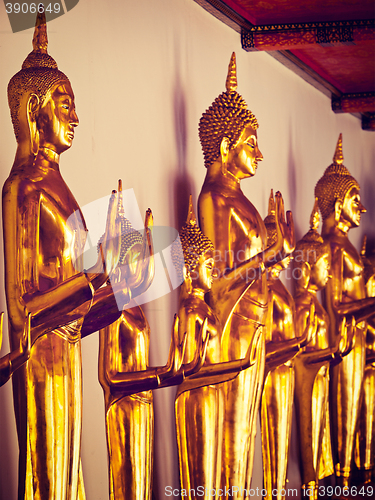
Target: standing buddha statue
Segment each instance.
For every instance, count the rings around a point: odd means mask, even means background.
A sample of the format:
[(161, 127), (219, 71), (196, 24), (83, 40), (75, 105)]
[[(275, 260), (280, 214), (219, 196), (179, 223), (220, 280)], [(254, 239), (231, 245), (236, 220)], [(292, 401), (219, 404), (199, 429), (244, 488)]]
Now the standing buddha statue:
[[(331, 347), (329, 340), (329, 319), (328, 315), (318, 300), (317, 293), (325, 287), (329, 279), (330, 256), (328, 247), (317, 231), (320, 220), (316, 201), (310, 220), (310, 231), (296, 244), (294, 273), (296, 288), (295, 299), (296, 313), (296, 331), (302, 331), (306, 328), (306, 324), (311, 323), (311, 307), (315, 312), (315, 320), (312, 338), (295, 358), (295, 377), (296, 385), (295, 392), (296, 414), (300, 453), (302, 488), (304, 495), (308, 495), (313, 499), (317, 499), (323, 438), (325, 430), (327, 432), (326, 439), (330, 444), (330, 437), (327, 416), (327, 407), (329, 391), (329, 364), (335, 357), (338, 345)], [(328, 459), (325, 452), (326, 464), (330, 463), (330, 453)]]
[[(221, 356), (222, 327), (225, 323), (225, 318), (220, 319), (205, 300), (206, 293), (214, 287), (220, 288), (222, 293), (231, 295), (230, 317), (236, 302), (251, 284), (240, 272), (216, 279), (216, 272), (214, 268), (214, 248), (211, 242), (199, 229), (190, 199), (188, 218), (179, 234), (184, 258), (182, 263), (180, 245), (174, 244), (172, 248), (172, 259), (178, 274), (183, 280), (180, 294), (179, 309), (179, 334), (180, 342), (186, 331), (186, 344), (184, 363), (190, 364), (195, 357), (200, 344), (202, 335), (201, 330), (205, 329), (207, 349), (204, 363), (200, 370), (184, 379), (178, 388), (175, 405), (181, 488), (181, 495), (193, 499), (200, 495), (211, 499), (213, 490), (219, 496), (222, 466), (221, 459), (224, 422), (223, 406), (224, 396), (224, 382), (236, 378), (239, 373), (255, 363), (260, 345), (260, 329), (255, 333), (253, 342), (249, 345), (244, 358), (223, 362)], [(244, 271), (249, 266), (253, 269), (254, 262), (244, 262), (243, 267)]]
[[(268, 295), (268, 310), (266, 318), (265, 337), (266, 359), (265, 377), (261, 403), (261, 424), (264, 479), (264, 487), (267, 492), (265, 498), (279, 500), (284, 498), (291, 432), (293, 400), (294, 396), (294, 358), (298, 352), (300, 347), (309, 341), (314, 327), (315, 314), (313, 305), (311, 309), (310, 318), (301, 332), (301, 336), (297, 338), (295, 328), (295, 310), (294, 301), (291, 295), (280, 279), (280, 273), (287, 269), (292, 257), (288, 256), (268, 269), (267, 277)], [(271, 189), (268, 214), (264, 221), (267, 231), (267, 246), (272, 245), (276, 239), (275, 204)]]
[[(221, 278), (234, 271), (244, 262), (251, 259), (264, 267), (271, 266), (294, 250), (294, 233), (291, 213), (287, 213), (287, 223), (284, 219), (283, 202), (280, 192), (276, 194), (276, 242), (266, 249), (267, 238), (266, 229), (259, 213), (243, 193), (240, 186), (241, 180), (255, 175), (258, 164), (263, 158), (258, 146), (257, 134), (258, 122), (237, 91), (236, 62), (234, 53), (229, 65), (225, 91), (217, 97), (200, 119), (199, 134), (204, 155), (207, 174), (198, 201), (199, 222), (203, 233), (212, 241), (215, 249), (215, 263)], [(243, 358), (259, 327), (262, 331), (261, 347), (257, 351), (257, 359), (253, 366), (225, 385), (224, 408), (224, 428), (222, 476), (222, 488), (238, 487), (240, 497), (244, 485), (250, 486), (252, 472), (257, 412), (260, 402), (264, 372), (264, 329), (268, 300), (267, 280), (265, 272), (255, 275), (251, 268), (248, 276), (256, 278), (238, 302), (233, 313), (224, 325), (222, 341), (222, 362)], [(217, 315), (228, 308), (229, 295), (221, 294), (213, 288), (210, 294), (210, 304)]]
[[(87, 319), (86, 334), (91, 333), (121, 316), (111, 286), (100, 289), (118, 262), (120, 250), (120, 232), (116, 191), (111, 196), (105, 233), (97, 263), (87, 271), (83, 270), (82, 258), (87, 231), (81, 210), (60, 173), (60, 155), (71, 147), (78, 122), (73, 91), (69, 79), (58, 69), (55, 61), (47, 52), (47, 37), (44, 13), (38, 15), (33, 41), (33, 51), (26, 57), (21, 70), (9, 81), (8, 98), (17, 145), (16, 155), (10, 174), (3, 187), (3, 218), (6, 297), (10, 326), (9, 330), (11, 349), (18, 349), (24, 335), (25, 312), (31, 314), (31, 344), (29, 360), (13, 375), (14, 402), (19, 446), (19, 479), (18, 498), (30, 500), (76, 500), (85, 498), (80, 457), (82, 410), (81, 346), (81, 332)], [(125, 282), (118, 294), (130, 295)]]
[(374, 313), (375, 298), (366, 298), (362, 259), (348, 238), (349, 231), (360, 225), (361, 215), (365, 210), (360, 200), (360, 187), (343, 164), (342, 137), (340, 133), (332, 164), (325, 171), (315, 188), (315, 194), (323, 221), (322, 236), (325, 242), (329, 245), (331, 257), (331, 277), (323, 293), (323, 303), (329, 317), (329, 342), (331, 347), (336, 346), (342, 334), (342, 326), (343, 320), (349, 326), (354, 321), (354, 347), (331, 372), (330, 412), (331, 420), (335, 470), (338, 486), (349, 486), (352, 469), (355, 434), (358, 418), (365, 364), (365, 337), (367, 328), (366, 319)]
[[(365, 484), (375, 481), (375, 312), (368, 320), (366, 338), (366, 362), (363, 383), (363, 394), (356, 437), (355, 460), (356, 465), (360, 473), (360, 481)], [(366, 237), (365, 235), (362, 247), (361, 254), (364, 266), (364, 279), (367, 297), (375, 297), (375, 254), (366, 254)]]
[[(145, 224), (146, 234), (143, 236), (133, 228), (129, 220), (125, 218), (121, 205), (121, 249), (119, 267), (129, 286), (133, 277), (140, 274), (131, 267), (143, 265), (147, 267), (147, 278), (142, 280), (137, 284), (131, 284), (132, 300), (122, 312), (120, 318), (100, 331), (99, 358), (99, 380), (104, 392), (106, 430), (109, 467), (109, 488), (111, 500), (150, 500), (152, 495), (154, 426), (154, 417), (152, 389), (179, 384), (187, 376), (199, 368), (203, 362), (205, 349), (201, 338), (192, 364), (181, 366), (185, 342), (185, 336), (178, 340), (178, 318), (175, 318), (168, 361), (165, 366), (149, 367), (149, 353), (150, 327), (142, 309), (133, 299), (146, 291), (152, 281), (154, 273), (154, 260), (150, 233), (152, 226), (152, 215), (150, 210), (147, 211)], [(117, 282), (115, 277), (111, 277), (111, 283)], [(144, 246), (148, 247), (147, 253)]]

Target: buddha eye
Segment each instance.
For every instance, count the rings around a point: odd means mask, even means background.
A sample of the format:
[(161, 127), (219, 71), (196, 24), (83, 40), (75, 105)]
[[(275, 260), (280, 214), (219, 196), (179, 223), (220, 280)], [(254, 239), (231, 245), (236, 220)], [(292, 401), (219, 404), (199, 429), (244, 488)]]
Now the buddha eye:
[(69, 105), (62, 105), (63, 108), (68, 110), (69, 109)]

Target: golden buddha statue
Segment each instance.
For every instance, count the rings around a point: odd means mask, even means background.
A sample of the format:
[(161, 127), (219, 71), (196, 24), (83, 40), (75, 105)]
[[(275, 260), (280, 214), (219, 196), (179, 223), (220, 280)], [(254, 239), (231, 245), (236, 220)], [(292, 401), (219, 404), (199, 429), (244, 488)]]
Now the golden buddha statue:
[[(329, 390), (329, 364), (334, 358), (339, 346), (330, 347), (329, 338), (329, 317), (317, 298), (317, 292), (325, 287), (329, 278), (329, 268), (330, 262), (329, 249), (317, 231), (320, 220), (316, 201), (310, 220), (310, 231), (296, 244), (294, 274), (296, 286), (295, 300), (296, 312), (296, 331), (304, 331), (307, 323), (311, 323), (311, 306), (315, 312), (315, 323), (312, 339), (301, 351), (295, 359), (295, 379), (296, 385), (295, 392), (296, 414), (300, 451), (302, 488), (312, 499), (317, 499), (318, 489), (318, 482), (321, 477), (320, 472), (321, 455), (324, 432), (328, 433), (326, 440), (330, 442), (329, 427), (326, 426), (327, 406)], [(327, 464), (330, 460), (330, 456), (326, 460)]]
[[(178, 384), (187, 376), (200, 367), (204, 358), (205, 350), (204, 343), (201, 338), (193, 361), (190, 366), (181, 367), (185, 341), (184, 337), (179, 342), (178, 333), (178, 318), (175, 318), (168, 362), (164, 367), (149, 367), (149, 348), (150, 328), (142, 309), (132, 299), (117, 321), (100, 330), (99, 361), (99, 380), (104, 392), (105, 398), (106, 431), (109, 462), (109, 487), (111, 500), (148, 500), (152, 498), (153, 456), (153, 429), (154, 425), (152, 389)], [(140, 265), (145, 260), (140, 257), (147, 238), (132, 228), (131, 224), (123, 215), (122, 219), (120, 269), (131, 276), (124, 277), (128, 283), (137, 272), (130, 267)], [(154, 271), (152, 247), (148, 261), (148, 278), (142, 281), (139, 288), (132, 287), (132, 297), (142, 294), (152, 282)], [(145, 226), (149, 232), (152, 225), (151, 210), (146, 213)]]
[[(19, 347), (8, 354), (0, 358), (0, 387), (5, 384), (16, 370), (26, 362), (29, 357), (30, 351), (30, 316), (29, 314), (25, 322), (24, 330)], [(2, 345), (3, 325), (4, 312), (0, 313), (0, 350)]]
[[(277, 238), (274, 244), (266, 249), (267, 235), (263, 221), (257, 210), (244, 195), (240, 187), (240, 180), (255, 175), (258, 163), (263, 157), (259, 149), (257, 139), (257, 120), (237, 91), (236, 62), (233, 53), (229, 66), (225, 92), (218, 96), (207, 111), (202, 115), (199, 126), (199, 134), (204, 154), (207, 173), (198, 201), (199, 220), (202, 231), (213, 243), (215, 250), (215, 261), (220, 277), (235, 272), (239, 265), (250, 259), (258, 267), (263, 262), (263, 268), (271, 266), (294, 250), (294, 233), (291, 213), (287, 213), (287, 223), (284, 219), (283, 202), (280, 193), (276, 194), (275, 217)], [(264, 340), (262, 332), (262, 347), (257, 350), (257, 359), (254, 365), (225, 386), (222, 486), (228, 489), (250, 487), (256, 429), (256, 418), (261, 396), (264, 371)], [(222, 361), (229, 361), (243, 357), (259, 327), (263, 330), (267, 311), (268, 297), (266, 273), (255, 273), (255, 268), (247, 268), (247, 276), (254, 278), (252, 284), (238, 302), (233, 314), (225, 323), (222, 341)], [(210, 294), (210, 304), (217, 315), (228, 309), (229, 295), (221, 294), (213, 288)]]
[(342, 137), (340, 133), (332, 164), (325, 171), (315, 188), (315, 195), (318, 199), (318, 206), (323, 219), (322, 234), (323, 239), (330, 246), (332, 279), (329, 280), (323, 293), (324, 305), (329, 317), (329, 341), (331, 347), (335, 346), (341, 335), (343, 320), (348, 326), (355, 322), (353, 334), (354, 347), (331, 372), (331, 388), (330, 399), (332, 435), (336, 478), (340, 487), (349, 486), (353, 457), (355, 432), (357, 424), (365, 363), (365, 349), (366, 319), (374, 313), (375, 298), (366, 298), (362, 261), (358, 252), (350, 242), (348, 236), (349, 230), (360, 225), (361, 213), (366, 211), (360, 201), (360, 187), (343, 164)]
[[(81, 362), (81, 334), (86, 320), (85, 334), (90, 333), (119, 317), (120, 313), (111, 286), (99, 289), (117, 265), (120, 253), (120, 224), (117, 195), (113, 193), (110, 200), (105, 234), (97, 263), (87, 272), (83, 271), (82, 256), (86, 238), (86, 226), (77, 202), (61, 176), (59, 166), (60, 154), (71, 147), (78, 122), (72, 88), (68, 78), (58, 69), (55, 61), (47, 52), (47, 34), (44, 14), (38, 14), (33, 41), (33, 49), (24, 62), (22, 68), (9, 82), (8, 97), (13, 125), (18, 145), (13, 167), (3, 187), (3, 221), (5, 256), (5, 278), (11, 350), (18, 349), (24, 336), (25, 310), (32, 314), (30, 359), (13, 374), (14, 403), (19, 444), (19, 499), (77, 500), (85, 498), (80, 461), (82, 398)], [(124, 282), (118, 294), (131, 295)]]
[[(375, 472), (375, 314), (368, 319), (366, 339), (366, 362), (363, 381), (363, 392), (357, 432), (356, 436), (355, 463), (361, 474), (360, 481), (365, 484), (375, 480), (373, 476)], [(364, 266), (364, 279), (366, 290), (366, 297), (375, 297), (375, 254), (366, 255), (366, 237), (365, 235), (362, 247), (361, 254)]]
[(237, 301), (250, 285), (251, 281), (236, 273), (217, 279), (214, 267), (214, 248), (211, 242), (198, 228), (190, 197), (189, 211), (187, 219), (179, 234), (184, 258), (182, 263), (180, 249), (175, 243), (172, 249), (172, 259), (178, 274), (184, 279), (181, 289), (178, 314), (180, 338), (186, 332), (186, 345), (184, 363), (190, 363), (199, 347), (202, 335), (202, 327), (207, 331), (207, 349), (203, 367), (195, 373), (187, 377), (180, 385), (176, 396), (175, 407), (180, 472), (181, 494), (190, 498), (198, 496), (211, 497), (209, 492), (215, 490), (219, 493), (221, 477), (221, 457), (223, 434), (223, 382), (236, 378), (240, 372), (255, 363), (260, 344), (260, 331), (255, 332), (253, 343), (249, 345), (244, 358), (226, 362), (221, 361), (222, 322), (205, 301), (205, 294), (214, 286), (231, 293), (233, 310)]
[[(261, 418), (262, 448), (264, 479), (264, 487), (267, 492), (266, 498), (271, 500), (284, 498), (291, 431), (293, 401), (294, 395), (294, 367), (293, 358), (298, 353), (300, 346), (310, 341), (314, 329), (315, 317), (313, 304), (311, 307), (310, 316), (300, 337), (296, 337), (295, 326), (295, 308), (293, 298), (280, 279), (280, 273), (289, 267), (291, 255), (269, 268), (267, 281), (268, 289), (268, 309), (265, 326), (266, 368), (261, 404)], [(272, 189), (271, 192), (268, 215), (264, 221), (267, 231), (267, 246), (272, 245), (276, 239), (275, 206)]]

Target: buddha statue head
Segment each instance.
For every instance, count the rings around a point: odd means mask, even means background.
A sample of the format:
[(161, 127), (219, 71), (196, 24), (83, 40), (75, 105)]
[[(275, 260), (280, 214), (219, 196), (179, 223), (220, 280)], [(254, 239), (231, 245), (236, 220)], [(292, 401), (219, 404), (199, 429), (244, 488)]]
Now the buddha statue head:
[(330, 263), (329, 248), (317, 231), (320, 220), (318, 208), (318, 200), (316, 197), (313, 210), (310, 217), (310, 229), (297, 244), (293, 255), (295, 264), (293, 274), (296, 280), (297, 287), (307, 288), (310, 284), (314, 286), (316, 290), (321, 289), (326, 285), (329, 277), (329, 267)]
[(12, 77), (8, 85), (8, 99), (15, 135), (19, 146), (28, 149), (28, 154), (36, 155), (40, 147), (45, 147), (59, 154), (71, 146), (74, 136), (74, 127), (78, 125), (78, 118), (75, 111), (74, 96), (69, 80), (66, 75), (59, 70), (55, 61), (47, 52), (47, 44), (48, 46), (45, 13), (38, 13), (33, 40), (33, 49), (24, 62), (21, 70)]
[(193, 288), (197, 286), (206, 292), (211, 288), (213, 275), (214, 255), (214, 248), (212, 243), (202, 232), (198, 226), (196, 217), (193, 209), (191, 196), (190, 195), (188, 214), (186, 222), (179, 233), (179, 238), (172, 244), (172, 261), (176, 270), (177, 275), (180, 282), (190, 283)]
[[(249, 110), (245, 101), (237, 92), (236, 60), (234, 52), (230, 61), (226, 83), (226, 91), (220, 94), (202, 116), (199, 125), (199, 135), (205, 159), (205, 167), (209, 168), (215, 161), (222, 157), (223, 166), (225, 171), (225, 165), (228, 161), (228, 156), (232, 151), (232, 156), (247, 166), (239, 165), (235, 166), (234, 176), (247, 177), (255, 174), (257, 163), (264, 158), (258, 148), (256, 131), (258, 123), (253, 113)], [(244, 175), (238, 172), (245, 169)]]
[(318, 205), (323, 219), (323, 223), (330, 218), (334, 219), (335, 223), (344, 222), (348, 228), (358, 226), (360, 222), (361, 214), (365, 209), (360, 202), (359, 193), (360, 187), (356, 180), (352, 177), (347, 168), (343, 165), (342, 140), (342, 134), (340, 134), (333, 159), (333, 163), (327, 168), (315, 187), (315, 195), (318, 201)]

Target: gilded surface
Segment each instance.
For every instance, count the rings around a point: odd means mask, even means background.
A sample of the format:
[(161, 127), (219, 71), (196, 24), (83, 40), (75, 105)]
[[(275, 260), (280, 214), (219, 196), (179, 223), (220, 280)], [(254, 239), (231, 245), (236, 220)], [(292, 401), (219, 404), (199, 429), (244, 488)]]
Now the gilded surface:
[[(99, 379), (104, 392), (107, 445), (109, 462), (109, 488), (111, 500), (147, 500), (152, 498), (154, 419), (152, 390), (159, 387), (178, 384), (183, 378), (184, 368), (186, 373), (199, 367), (201, 358), (197, 356), (191, 367), (181, 367), (184, 343), (178, 342), (178, 320), (176, 319), (173, 327), (169, 359), (166, 365), (161, 367), (149, 367), (149, 351), (150, 329), (142, 308), (131, 302), (116, 321), (100, 330), (99, 359)], [(129, 282), (141, 274), (138, 286), (132, 285), (132, 298), (143, 293), (151, 284), (154, 273), (154, 263), (151, 236), (152, 216), (149, 209), (146, 214), (144, 238), (132, 228), (130, 223), (121, 212), (122, 231), (119, 267), (121, 274)], [(204, 351), (198, 348), (197, 352), (202, 356)]]
[[(374, 315), (368, 319), (366, 339), (366, 363), (363, 382), (363, 393), (358, 426), (356, 437), (355, 461), (357, 466), (361, 473), (361, 480), (368, 483), (371, 479), (371, 475), (374, 471), (375, 459), (375, 317)], [(364, 241), (364, 247), (361, 253), (364, 264), (364, 276), (366, 287), (366, 297), (375, 297), (375, 255), (366, 256), (366, 245)]]
[[(23, 335), (21, 339), (20, 346), (16, 349), (0, 359), (0, 387), (5, 384), (16, 370), (28, 360), (30, 353), (30, 322), (31, 318), (30, 315), (25, 319), (25, 323)], [(0, 313), (0, 347), (1, 349), (3, 330), (3, 321), (4, 313)]]
[(315, 187), (315, 192), (323, 219), (322, 235), (324, 240), (330, 247), (332, 277), (327, 284), (324, 296), (325, 308), (329, 316), (329, 341), (331, 347), (335, 346), (341, 334), (343, 321), (348, 325), (353, 324), (353, 347), (340, 363), (331, 369), (331, 420), (333, 432), (333, 447), (335, 470), (339, 486), (350, 485), (355, 434), (358, 418), (365, 364), (365, 349), (366, 319), (374, 313), (375, 298), (366, 298), (362, 259), (348, 238), (349, 230), (359, 226), (362, 214), (365, 210), (360, 201), (359, 188), (358, 184), (343, 165), (342, 140), (340, 135), (333, 161)]
[[(71, 147), (78, 121), (71, 84), (66, 76), (58, 70), (56, 62), (47, 53), (47, 39), (44, 15), (38, 15), (32, 51), (26, 59), (21, 70), (11, 80), (8, 87), (9, 104), (18, 146), (12, 170), (3, 188), (3, 220), (6, 274), (5, 278), (11, 350), (16, 350), (23, 343), (25, 324), (25, 308), (31, 315), (31, 344), (29, 360), (13, 375), (14, 402), (19, 445), (19, 487), (18, 498), (60, 500), (85, 498), (80, 461), (82, 405), (81, 361), (81, 332), (85, 328), (86, 334), (96, 331), (99, 317), (103, 323), (107, 314), (112, 320), (120, 315), (111, 287), (98, 291), (118, 262), (120, 246), (119, 208), (116, 193), (111, 196), (105, 235), (97, 263), (84, 274), (81, 259), (86, 238), (86, 226), (77, 202), (61, 176), (59, 165), (60, 154)], [(129, 295), (123, 283), (124, 295)]]
[[(249, 345), (244, 358), (226, 362), (221, 360), (222, 323), (205, 300), (205, 295), (213, 286), (224, 287), (226, 295), (231, 290), (232, 299), (231, 312), (239, 297), (246, 291), (250, 283), (239, 275), (232, 274), (231, 279), (214, 279), (213, 268), (214, 264), (212, 243), (202, 234), (197, 226), (190, 201), (188, 221), (181, 230), (180, 236), (185, 258), (184, 273), (185, 278), (180, 295), (179, 314), (180, 322), (179, 327), (180, 335), (186, 333), (186, 346), (184, 363), (190, 363), (202, 341), (202, 335), (206, 337), (206, 354), (203, 367), (196, 373), (186, 378), (178, 388), (175, 405), (181, 488), (188, 490), (205, 487), (207, 492), (215, 488), (218, 496), (220, 489), (222, 464), (221, 460), (223, 433), (224, 428), (223, 423), (224, 382), (237, 377), (240, 371), (255, 363), (260, 345), (260, 331), (256, 332), (253, 344)], [(190, 258), (194, 249), (194, 259)]]
[[(295, 297), (296, 313), (296, 330), (302, 332), (308, 322), (313, 323), (313, 332), (310, 340), (295, 359), (296, 381), (295, 399), (301, 467), (302, 488), (309, 488), (313, 495), (313, 499), (317, 497), (323, 438), (325, 432), (328, 445), (325, 449), (324, 460), (324, 469), (328, 469), (331, 461), (329, 428), (326, 421), (328, 407), (329, 373), (329, 363), (333, 358), (338, 347), (331, 348), (329, 344), (329, 317), (317, 298), (317, 292), (325, 287), (329, 278), (329, 250), (316, 230), (319, 223), (316, 203), (311, 219), (311, 229), (296, 245), (295, 255), (296, 293)], [(321, 475), (326, 475), (324, 470)]]
[[(293, 359), (299, 349), (300, 344), (307, 339), (305, 332), (300, 338), (295, 335), (295, 308), (293, 298), (280, 280), (280, 273), (288, 268), (291, 258), (287, 257), (268, 270), (267, 284), (268, 288), (268, 309), (265, 328), (266, 366), (265, 378), (261, 402), (261, 421), (264, 486), (267, 492), (266, 498), (271, 500), (274, 498), (281, 499), (285, 497), (282, 493), (286, 485), (286, 479), (291, 432), (292, 414), (294, 391), (294, 364)], [(273, 244), (276, 238), (275, 203), (271, 192), (268, 215), (264, 221), (267, 229), (267, 246)], [(272, 491), (278, 491), (277, 495), (272, 495)], [(311, 326), (307, 325), (307, 334)]]
[[(284, 220), (281, 194), (276, 194), (276, 215), (277, 241), (266, 250), (266, 230), (262, 219), (256, 209), (241, 191), (240, 180), (255, 175), (258, 163), (263, 157), (259, 149), (257, 139), (257, 121), (242, 98), (236, 91), (236, 79), (235, 58), (233, 54), (229, 67), (226, 92), (222, 93), (202, 116), (199, 131), (207, 169), (207, 174), (198, 200), (199, 218), (202, 231), (212, 241), (215, 248), (215, 262), (220, 276), (226, 276), (226, 272), (233, 272), (248, 259), (259, 267), (262, 260), (267, 267), (281, 258), (292, 251), (294, 243), (291, 215), (288, 215), (288, 225)], [(252, 471), (257, 409), (259, 408), (264, 370), (264, 328), (268, 299), (268, 293), (265, 273), (250, 273), (246, 276), (253, 278), (252, 284), (238, 302), (229, 321), (224, 318), (221, 360), (228, 361), (244, 356), (258, 329), (262, 330), (261, 346), (258, 350), (255, 364), (224, 386), (224, 434), (222, 454), (222, 487), (250, 487)], [(218, 316), (227, 308), (228, 296), (213, 288), (209, 301)]]

